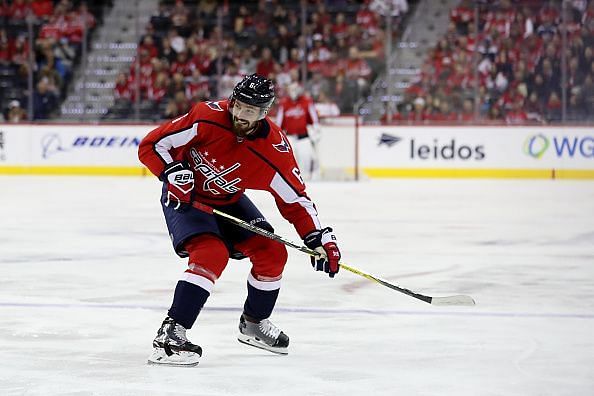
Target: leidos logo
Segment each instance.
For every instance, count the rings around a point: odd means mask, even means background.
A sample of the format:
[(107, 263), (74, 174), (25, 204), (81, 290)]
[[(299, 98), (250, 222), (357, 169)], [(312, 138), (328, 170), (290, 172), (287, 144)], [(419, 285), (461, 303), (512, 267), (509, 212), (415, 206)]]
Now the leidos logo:
[(531, 136), (526, 139), (524, 143), (524, 153), (528, 155), (538, 159), (542, 157), (547, 150), (550, 144), (549, 139), (541, 133), (537, 135)]
[(433, 139), (433, 144), (417, 144), (416, 140), (411, 138), (410, 143), (410, 159), (432, 160), (457, 160), (457, 159), (466, 161), (469, 160), (481, 161), (486, 157), (484, 145), (475, 145), (462, 144), (453, 139), (446, 143), (439, 142), (438, 139)]
[(550, 139), (542, 134), (530, 136), (525, 140), (523, 149), (526, 154), (536, 159), (542, 158), (551, 146), (552, 152), (557, 158), (587, 158), (594, 159), (594, 137), (590, 136), (554, 136)]
[[(422, 143), (418, 140), (414, 138), (410, 138), (409, 143), (409, 153), (410, 159), (417, 160), (461, 160), (465, 161), (470, 160), (481, 161), (486, 157), (484, 145), (474, 145), (462, 144), (455, 139), (452, 139), (446, 142), (441, 142), (437, 139), (433, 139), (432, 143)], [(388, 147), (392, 147), (404, 139), (387, 133), (382, 133), (378, 142), (378, 146), (384, 145)]]

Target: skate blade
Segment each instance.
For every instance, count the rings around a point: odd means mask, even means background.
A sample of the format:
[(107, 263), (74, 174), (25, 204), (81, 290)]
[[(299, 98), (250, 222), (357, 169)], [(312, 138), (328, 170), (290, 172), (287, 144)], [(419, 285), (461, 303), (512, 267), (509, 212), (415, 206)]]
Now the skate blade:
[(238, 336), (238, 341), (243, 344), (268, 351), (277, 354), (284, 355), (288, 355), (288, 348), (284, 347), (272, 347), (266, 344), (256, 340), (253, 338), (240, 333)]
[(168, 356), (162, 348), (155, 348), (153, 352), (149, 357), (147, 363), (150, 365), (161, 365), (183, 367), (193, 367), (198, 365), (199, 361), (200, 355), (192, 352), (183, 352), (175, 353), (170, 356)]

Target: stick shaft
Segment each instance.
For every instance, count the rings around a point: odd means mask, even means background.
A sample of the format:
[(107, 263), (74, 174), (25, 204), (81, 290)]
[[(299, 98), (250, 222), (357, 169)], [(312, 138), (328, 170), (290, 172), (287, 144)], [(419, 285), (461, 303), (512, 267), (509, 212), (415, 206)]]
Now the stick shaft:
[[(408, 289), (389, 282), (383, 279), (351, 266), (340, 262), (339, 266), (350, 272), (412, 297), (430, 304), (437, 305), (474, 305), (474, 300), (467, 296), (461, 296), (441, 297), (435, 298), (414, 292)], [(198, 202), (193, 202), (193, 206), (198, 209), (221, 217), (241, 227), (257, 234), (279, 242), (285, 245), (300, 251), (311, 256), (320, 256), (317, 252), (307, 247), (293, 242), (281, 236), (253, 225), (240, 219), (206, 205)]]
[(343, 263), (339, 263), (340, 267), (345, 269), (351, 272), (373, 281), (389, 288), (410, 296), (425, 302), (431, 304), (433, 299), (432, 297), (423, 295), (389, 282), (383, 279), (370, 274), (365, 272), (361, 270), (350, 266)]

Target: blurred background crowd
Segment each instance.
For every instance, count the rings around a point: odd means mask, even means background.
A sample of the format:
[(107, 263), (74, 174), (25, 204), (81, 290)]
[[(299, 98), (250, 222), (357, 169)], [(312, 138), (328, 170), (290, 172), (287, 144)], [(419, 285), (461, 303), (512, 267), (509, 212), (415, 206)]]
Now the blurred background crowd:
[(594, 122), (594, 0), (525, 0), (476, 1), (441, 0), (316, 0), (286, 1), (146, 0), (142, 1), (0, 0), (0, 118), (10, 123), (37, 120), (66, 122), (109, 121), (154, 121), (183, 115), (195, 101), (226, 98), (235, 84), (246, 74), (257, 73), (275, 80), (279, 98), (283, 97), (290, 82), (298, 82), (314, 101), (321, 116), (355, 114), (368, 123), (502, 123), (513, 124), (570, 122), (583, 123)]
[(418, 78), (406, 91), (407, 112), (397, 114), (396, 119), (451, 121), (466, 121), (474, 119), (474, 103), (476, 99), (479, 117), (491, 120), (503, 120), (509, 124), (521, 124), (527, 121), (540, 122), (553, 122), (562, 120), (562, 97), (566, 98), (565, 121), (594, 120), (594, 11), (594, 2), (580, 1), (557, 2), (529, 0), (519, 1), (501, 0), (496, 7), (484, 6), (478, 9), (477, 20), (472, 0), (465, 0), (450, 11), (450, 20), (447, 30), (428, 55)]
[(11, 1), (1, 0), (0, 5), (0, 95), (4, 118), (8, 121), (15, 122), (27, 119), (41, 120), (56, 116), (59, 103), (67, 96), (67, 89), (72, 77), (74, 69), (79, 65), (83, 46), (88, 40), (87, 32), (91, 33), (102, 16), (102, 6), (91, 12), (84, 1), (76, 4), (68, 1), (55, 2), (51, 0), (15, 0)]

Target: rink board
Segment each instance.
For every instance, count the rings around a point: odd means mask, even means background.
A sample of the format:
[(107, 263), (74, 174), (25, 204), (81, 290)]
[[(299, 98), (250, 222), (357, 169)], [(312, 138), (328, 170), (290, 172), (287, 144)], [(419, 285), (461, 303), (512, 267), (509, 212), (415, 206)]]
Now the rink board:
[(526, 178), (549, 179), (560, 178), (583, 179), (594, 179), (594, 128), (580, 127), (427, 127), (365, 126), (360, 128), (359, 151), (361, 166), (369, 177), (410, 177), (414, 178), (433, 177), (474, 178)]
[[(407, 127), (398, 126), (360, 126), (357, 133), (357, 156), (360, 168), (369, 178), (477, 178), (594, 179), (594, 128), (588, 127)], [(156, 125), (12, 125), (2, 124), (0, 128), (0, 174), (52, 174), (141, 176), (149, 173), (138, 161), (137, 152), (139, 141)], [(340, 136), (352, 132), (352, 128), (335, 126), (321, 139), (324, 145), (347, 151)]]

